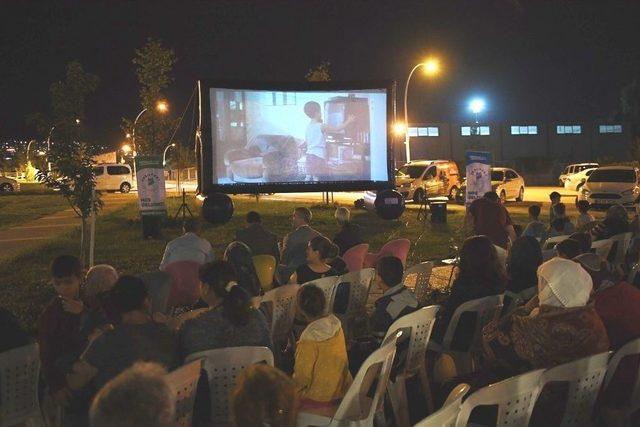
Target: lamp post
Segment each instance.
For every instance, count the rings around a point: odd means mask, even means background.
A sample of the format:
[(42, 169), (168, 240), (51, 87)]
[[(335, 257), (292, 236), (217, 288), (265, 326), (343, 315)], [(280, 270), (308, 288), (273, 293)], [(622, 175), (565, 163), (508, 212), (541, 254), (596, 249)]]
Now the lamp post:
[(174, 143), (170, 143), (172, 144), (167, 145), (164, 150), (163, 155), (163, 166), (167, 165), (166, 164), (166, 154), (169, 148), (174, 147), (175, 147), (176, 144)]
[(410, 162), (411, 158), (408, 115), (408, 108), (407, 104), (409, 84), (413, 74), (418, 68), (423, 67), (425, 75), (430, 76), (436, 75), (440, 70), (440, 63), (438, 59), (434, 58), (427, 58), (429, 59), (415, 65), (410, 72), (406, 81), (404, 95), (404, 115), (405, 137), (406, 162)]
[(55, 128), (55, 126), (52, 126), (48, 135), (47, 140), (47, 166), (49, 174), (51, 171), (51, 164), (49, 156), (50, 156), (51, 142), (50, 143), (52, 133)]
[[(135, 131), (137, 123), (140, 118), (149, 108), (144, 108), (139, 112), (134, 121), (132, 130), (131, 134), (131, 138), (133, 149), (132, 155), (133, 157), (133, 172), (134, 178), (136, 175), (136, 170), (135, 159), (137, 156), (137, 152), (135, 140)], [(156, 105), (156, 110), (161, 113), (166, 113), (168, 110), (168, 103), (165, 101), (158, 101)]]

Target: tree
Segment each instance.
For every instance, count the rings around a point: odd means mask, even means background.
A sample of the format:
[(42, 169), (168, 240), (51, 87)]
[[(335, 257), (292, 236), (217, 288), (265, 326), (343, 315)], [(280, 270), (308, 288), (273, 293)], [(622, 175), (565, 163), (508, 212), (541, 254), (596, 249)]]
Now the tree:
[(59, 191), (67, 200), (82, 222), (80, 249), (80, 259), (84, 262), (87, 248), (88, 221), (92, 212), (96, 212), (103, 206), (99, 192), (95, 192), (95, 178), (92, 166), (92, 157), (98, 152), (97, 147), (87, 144), (85, 133), (85, 101), (97, 88), (99, 81), (98, 77), (85, 71), (79, 62), (74, 61), (67, 65), (65, 80), (56, 82), (50, 86), (51, 106), (50, 122), (47, 127), (55, 126), (56, 134), (55, 143), (51, 145), (49, 160), (52, 164), (51, 174), (45, 169), (38, 172), (38, 179), (48, 187)]
[(331, 80), (330, 73), (330, 62), (325, 61), (313, 68), (310, 68), (305, 77), (306, 77), (307, 81), (312, 82), (327, 82)]
[[(164, 114), (157, 111), (156, 106), (159, 101), (163, 99), (163, 92), (173, 80), (171, 74), (176, 58), (174, 51), (164, 47), (159, 40), (148, 39), (146, 44), (140, 49), (136, 49), (133, 61), (137, 78), (140, 85), (140, 99), (142, 108), (147, 110), (140, 118), (135, 126), (136, 147), (138, 152), (146, 154), (161, 154), (166, 142), (170, 138), (172, 128), (174, 123)], [(132, 133), (134, 120), (124, 118), (123, 123), (123, 130), (127, 133)]]
[(640, 77), (635, 79), (632, 83), (622, 89), (621, 97), (622, 111), (625, 118), (631, 125), (631, 130), (633, 141), (631, 151), (636, 160), (640, 160)]

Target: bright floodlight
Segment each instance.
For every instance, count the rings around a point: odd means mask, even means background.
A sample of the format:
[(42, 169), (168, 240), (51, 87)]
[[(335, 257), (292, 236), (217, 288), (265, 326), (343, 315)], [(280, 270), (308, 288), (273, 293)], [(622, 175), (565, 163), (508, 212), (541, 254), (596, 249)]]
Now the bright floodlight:
[(432, 76), (438, 74), (440, 70), (440, 63), (438, 59), (436, 58), (428, 58), (423, 64), (424, 69), (424, 73), (428, 76)]
[(395, 122), (393, 126), (393, 131), (395, 135), (400, 136), (404, 136), (406, 131), (406, 127), (404, 122)]
[(474, 114), (478, 114), (485, 110), (486, 106), (486, 104), (484, 100), (480, 98), (475, 98), (470, 101), (469, 106), (470, 109)]

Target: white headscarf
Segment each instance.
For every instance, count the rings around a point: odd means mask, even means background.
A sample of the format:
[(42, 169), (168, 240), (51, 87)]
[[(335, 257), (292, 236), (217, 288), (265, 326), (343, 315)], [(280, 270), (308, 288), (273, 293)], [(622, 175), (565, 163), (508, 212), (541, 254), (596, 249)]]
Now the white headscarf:
[(538, 277), (538, 290), (539, 304), (549, 306), (570, 308), (584, 306), (588, 301), (593, 287), (592, 278), (584, 268), (577, 262), (559, 257), (556, 257), (540, 265), (537, 271)]

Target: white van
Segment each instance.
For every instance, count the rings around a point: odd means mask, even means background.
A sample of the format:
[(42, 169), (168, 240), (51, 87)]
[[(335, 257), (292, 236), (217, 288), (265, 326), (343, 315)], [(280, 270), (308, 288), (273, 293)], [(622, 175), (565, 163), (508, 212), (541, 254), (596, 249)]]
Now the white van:
[(125, 164), (110, 163), (106, 164), (102, 164), (94, 165), (93, 168), (96, 179), (96, 190), (109, 191), (119, 191), (122, 193), (128, 193), (133, 186), (133, 177), (131, 167)]

